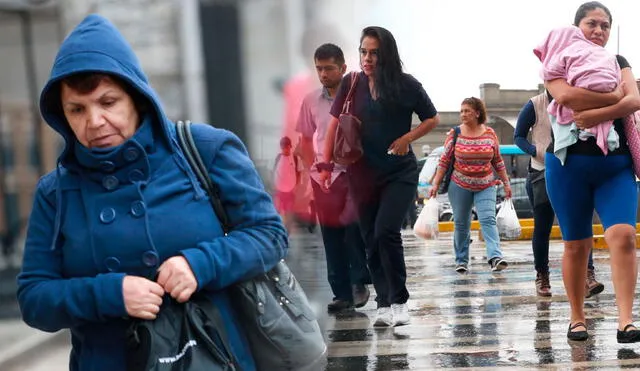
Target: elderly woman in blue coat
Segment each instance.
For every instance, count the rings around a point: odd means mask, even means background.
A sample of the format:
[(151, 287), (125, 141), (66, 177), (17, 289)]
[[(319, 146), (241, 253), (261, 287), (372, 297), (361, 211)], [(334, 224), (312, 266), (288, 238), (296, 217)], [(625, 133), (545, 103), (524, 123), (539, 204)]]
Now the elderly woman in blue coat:
[(169, 295), (181, 302), (187, 301), (194, 292), (205, 292), (219, 308), (227, 328), (230, 345), (242, 371), (256, 369), (249, 347), (225, 289), (235, 283), (267, 271), (285, 256), (288, 245), (285, 230), (242, 143), (232, 133), (205, 125), (195, 125), (192, 129), (196, 142), (205, 143), (201, 149), (211, 177), (219, 186), (223, 203), (233, 230), (225, 237), (220, 223), (177, 144), (174, 126), (167, 117), (130, 47), (113, 25), (100, 16), (90, 15), (65, 39), (54, 62), (50, 79), (42, 91), (40, 105), (43, 118), (66, 142), (56, 169), (42, 178), (38, 183), (28, 229), (22, 271), (18, 277), (18, 298), (24, 321), (32, 327), (51, 332), (67, 328), (71, 331), (72, 348), (70, 370), (123, 370), (125, 366), (125, 334), (131, 318), (154, 319), (160, 310), (164, 295)]

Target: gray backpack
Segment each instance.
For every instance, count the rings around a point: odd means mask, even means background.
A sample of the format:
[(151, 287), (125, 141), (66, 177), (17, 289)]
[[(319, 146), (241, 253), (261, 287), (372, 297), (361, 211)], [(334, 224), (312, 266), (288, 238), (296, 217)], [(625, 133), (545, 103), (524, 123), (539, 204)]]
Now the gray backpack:
[[(276, 371), (287, 370), (323, 370), (326, 363), (327, 348), (317, 320), (302, 288), (284, 261), (281, 261), (270, 271), (253, 279), (233, 285), (230, 289), (232, 303), (244, 327), (258, 370)], [(218, 187), (209, 177), (191, 132), (190, 123), (177, 122), (177, 140), (200, 183), (207, 192), (213, 208), (221, 223), (226, 235), (230, 230), (228, 218), (221, 201)]]

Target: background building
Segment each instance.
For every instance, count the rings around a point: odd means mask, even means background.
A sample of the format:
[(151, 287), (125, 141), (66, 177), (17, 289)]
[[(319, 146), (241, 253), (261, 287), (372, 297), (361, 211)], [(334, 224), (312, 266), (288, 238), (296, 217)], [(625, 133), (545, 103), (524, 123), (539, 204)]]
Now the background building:
[[(170, 118), (210, 123), (234, 131), (247, 143), (252, 156), (267, 181), (283, 130), (285, 104), (281, 89), (289, 81), (305, 75), (316, 82), (310, 53), (321, 41), (312, 38), (314, 45), (304, 45), (302, 34), (319, 25), (332, 30), (332, 39), (344, 48), (349, 69), (357, 69), (357, 40), (361, 27), (356, 21), (369, 2), (362, 0), (147, 0), (0, 0), (0, 195), (0, 230), (3, 252), (0, 256), (0, 269), (20, 261), (19, 249), (11, 250), (24, 227), (31, 206), (33, 190), (39, 176), (53, 169), (61, 146), (59, 139), (40, 118), (37, 105), (39, 92), (46, 80), (58, 47), (68, 32), (88, 13), (100, 13), (114, 22), (134, 48), (153, 87), (158, 92)], [(478, 95), (486, 101), (492, 126), (499, 132), (504, 143), (511, 143), (516, 114), (524, 103), (540, 90), (505, 90), (494, 84), (482, 84)], [(442, 124), (435, 131), (415, 144), (416, 151), (426, 144), (434, 148), (442, 144), (449, 128), (458, 122), (458, 112), (441, 112)]]

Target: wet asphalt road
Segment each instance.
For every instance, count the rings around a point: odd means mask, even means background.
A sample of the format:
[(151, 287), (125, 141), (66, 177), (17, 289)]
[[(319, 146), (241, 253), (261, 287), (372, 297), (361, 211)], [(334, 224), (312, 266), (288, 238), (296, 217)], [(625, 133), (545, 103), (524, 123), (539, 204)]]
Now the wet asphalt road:
[[(503, 251), (510, 264), (506, 272), (492, 273), (485, 261), (483, 245), (479, 242), (472, 244), (470, 272), (463, 276), (453, 271), (452, 234), (443, 234), (439, 240), (426, 242), (415, 239), (411, 233), (404, 233), (409, 290), (412, 296), (408, 303), (412, 324), (395, 328), (373, 329), (371, 325), (375, 315), (375, 292), (365, 307), (355, 312), (337, 315), (327, 315), (326, 305), (332, 297), (326, 278), (326, 266), (321, 240), (318, 234), (301, 234), (294, 235), (288, 261), (311, 301), (326, 335), (330, 356), (327, 370), (427, 370), (443, 368), (470, 369), (607, 369), (640, 369), (640, 344), (619, 345), (616, 341), (616, 313), (607, 251), (594, 251), (598, 279), (605, 284), (605, 291), (597, 297), (586, 300), (587, 323), (591, 337), (586, 343), (570, 343), (566, 338), (569, 310), (561, 280), (560, 265), (562, 246), (558, 241), (552, 243), (550, 251), (551, 273), (553, 297), (542, 299), (535, 296), (533, 258), (529, 241), (504, 242)], [(20, 366), (14, 370), (55, 371), (67, 370), (68, 346), (59, 346)]]
[(470, 273), (463, 275), (454, 272), (452, 234), (443, 234), (438, 241), (420, 241), (407, 232), (404, 236), (410, 299), (408, 303), (412, 320), (411, 325), (380, 330), (371, 327), (375, 312), (374, 294), (364, 309), (349, 315), (329, 316), (324, 309), (331, 296), (325, 277), (321, 244), (309, 237), (299, 238), (290, 255), (291, 264), (314, 304), (329, 342), (329, 370), (425, 370), (442, 368), (529, 369), (640, 369), (640, 343), (621, 345), (616, 342), (616, 312), (607, 250), (594, 252), (597, 278), (606, 285), (603, 293), (585, 301), (587, 321), (591, 337), (586, 343), (568, 342), (566, 338), (569, 310), (561, 278), (562, 243), (553, 240), (550, 250), (552, 297), (543, 299), (535, 296), (533, 257), (530, 241), (503, 242), (502, 250), (511, 266), (501, 273), (492, 273), (486, 263), (484, 246), (480, 241), (472, 244)]

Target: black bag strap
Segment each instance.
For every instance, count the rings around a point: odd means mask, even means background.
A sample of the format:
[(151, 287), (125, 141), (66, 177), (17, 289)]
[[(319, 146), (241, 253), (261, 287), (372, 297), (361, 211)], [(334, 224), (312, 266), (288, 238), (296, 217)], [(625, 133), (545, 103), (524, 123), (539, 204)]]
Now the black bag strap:
[(451, 161), (449, 167), (449, 168), (453, 168), (453, 165), (455, 161), (455, 146), (457, 142), (458, 136), (461, 132), (461, 130), (460, 126), (455, 126), (454, 129), (452, 141), (452, 148)]
[(231, 230), (228, 216), (222, 204), (220, 196), (220, 191), (218, 187), (212, 180), (208, 174), (208, 171), (196, 146), (191, 130), (191, 124), (189, 121), (183, 122), (179, 120), (176, 124), (178, 142), (185, 156), (196, 176), (198, 180), (209, 196), (210, 202), (216, 215), (220, 221), (225, 235), (229, 233)]
[(460, 126), (456, 126), (454, 129), (452, 141), (452, 150), (451, 159), (448, 167), (445, 172), (443, 179), (438, 189), (437, 193), (442, 194), (447, 193), (452, 174), (455, 162), (455, 147), (457, 140), (459, 134), (460, 134), (461, 130)]
[[(456, 126), (454, 129), (453, 140), (453, 146), (455, 147), (457, 140), (458, 136), (461, 132), (461, 130), (460, 126)], [(451, 158), (455, 158), (455, 156), (454, 156)], [(455, 149), (454, 150), (455, 152)]]

